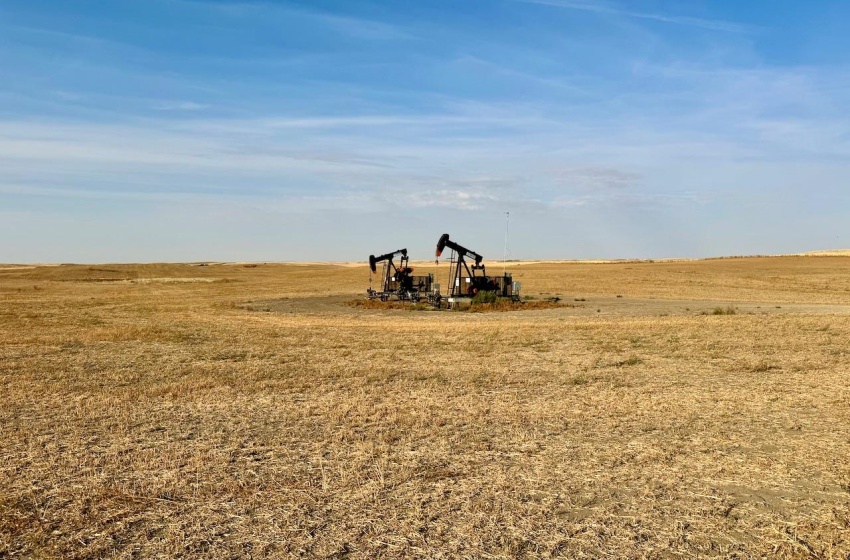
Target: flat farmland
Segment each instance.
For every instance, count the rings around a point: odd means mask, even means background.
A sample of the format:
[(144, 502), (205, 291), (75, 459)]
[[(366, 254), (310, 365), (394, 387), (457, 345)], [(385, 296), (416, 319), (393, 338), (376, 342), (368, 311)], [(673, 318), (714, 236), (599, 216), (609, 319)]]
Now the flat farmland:
[[(560, 308), (490, 313), (364, 309), (347, 304), (365, 294), (369, 278), (366, 264), (206, 264), (0, 266), (0, 557), (123, 558), (139, 557), (568, 558), (844, 558), (850, 550), (850, 256), (809, 256), (654, 262), (580, 263), (508, 263), (508, 268), (533, 300), (560, 297)], [(447, 265), (416, 265), (446, 286)]]

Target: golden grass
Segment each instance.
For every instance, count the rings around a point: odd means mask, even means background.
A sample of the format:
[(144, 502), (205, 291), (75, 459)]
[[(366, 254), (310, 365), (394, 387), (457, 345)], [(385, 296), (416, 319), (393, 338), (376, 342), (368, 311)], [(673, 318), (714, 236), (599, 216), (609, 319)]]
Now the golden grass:
[(850, 331), (850, 257), (786, 257), (650, 263), (509, 264), (528, 296), (586, 300), (581, 306), (512, 313), (398, 313), (344, 306), (368, 286), (368, 267), (319, 265), (130, 265), (2, 267), (0, 279), (0, 557), (531, 557), (784, 557), (847, 558), (850, 553), (850, 389), (847, 384)]

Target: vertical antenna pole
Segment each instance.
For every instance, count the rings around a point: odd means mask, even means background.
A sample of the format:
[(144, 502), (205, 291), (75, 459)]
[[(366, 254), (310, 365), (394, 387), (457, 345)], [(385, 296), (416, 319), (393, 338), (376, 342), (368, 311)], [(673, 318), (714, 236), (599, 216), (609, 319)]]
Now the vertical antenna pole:
[(508, 244), (508, 238), (509, 216), (509, 212), (505, 212), (506, 219), (505, 234), (505, 238), (503, 258), (503, 277), (506, 273), (506, 260)]

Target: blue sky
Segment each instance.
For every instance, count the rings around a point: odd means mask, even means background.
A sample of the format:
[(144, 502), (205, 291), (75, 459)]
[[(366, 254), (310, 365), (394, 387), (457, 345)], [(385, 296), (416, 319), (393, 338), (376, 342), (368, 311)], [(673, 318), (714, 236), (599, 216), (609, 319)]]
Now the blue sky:
[(834, 1), (718, 1), (488, 0), (251, 2), (202, 0), (124, 0), (120, 2), (2, 0), (0, 10), (0, 262), (58, 262), (229, 260), (357, 260), (406, 246), (414, 259), (428, 259), (443, 232), (492, 260), (501, 259), (506, 212), (510, 212), (510, 258), (646, 258), (794, 252), (850, 246), (850, 3)]

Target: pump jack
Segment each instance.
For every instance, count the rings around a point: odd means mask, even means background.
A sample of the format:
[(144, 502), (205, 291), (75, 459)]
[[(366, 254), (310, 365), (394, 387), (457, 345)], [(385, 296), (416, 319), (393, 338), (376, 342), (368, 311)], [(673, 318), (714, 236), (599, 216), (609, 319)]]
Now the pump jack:
[[(369, 255), (370, 272), (377, 273), (377, 263), (384, 263), (382, 269), (382, 284), (380, 290), (375, 290), (371, 287), (371, 273), (370, 275), (370, 286), (367, 292), (368, 299), (379, 299), (383, 302), (393, 298), (403, 301), (410, 301), (417, 302), (423, 297), (427, 297), (431, 301), (433, 294), (431, 293), (433, 280), (432, 274), (413, 276), (413, 268), (408, 266), (409, 259), (406, 248), (379, 256)], [(394, 262), (394, 258), (400, 255), (399, 265)]]
[[(481, 255), (458, 244), (450, 239), (449, 234), (445, 233), (439, 238), (436, 249), (436, 257), (440, 257), (444, 249), (449, 248), (456, 254), (450, 269), (450, 280), (449, 303), (451, 304), (455, 298), (473, 297), (481, 291), (493, 292), (499, 297), (518, 299), (519, 286), (514, 284), (510, 273), (505, 273), (500, 277), (487, 277), (486, 269)], [(475, 263), (470, 266), (466, 258), (471, 259)]]

